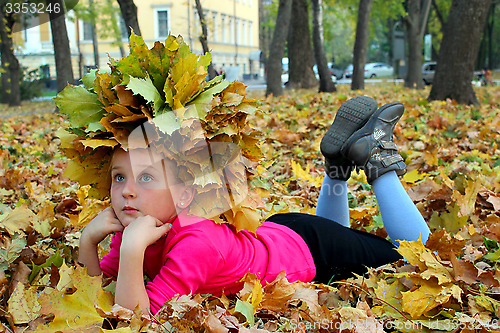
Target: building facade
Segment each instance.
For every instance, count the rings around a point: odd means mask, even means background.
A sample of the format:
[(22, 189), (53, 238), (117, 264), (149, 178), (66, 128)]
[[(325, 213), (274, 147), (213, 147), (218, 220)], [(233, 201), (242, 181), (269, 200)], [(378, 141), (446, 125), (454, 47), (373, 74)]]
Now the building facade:
[[(217, 71), (224, 70), (228, 79), (237, 79), (254, 78), (262, 74), (259, 45), (259, 0), (201, 0), (208, 31), (208, 45), (211, 52), (213, 64)], [(126, 28), (119, 11), (117, 1), (112, 1), (113, 8), (103, 6), (111, 3), (111, 0), (93, 0), (98, 12), (95, 26), (88, 18), (84, 19), (80, 18), (89, 5), (89, 0), (80, 0), (75, 11), (70, 11), (66, 17), (66, 23), (72, 56), (73, 69), (75, 78), (79, 78), (91, 69), (97, 67), (106, 69), (109, 57), (118, 59), (128, 53)], [(163, 41), (170, 33), (176, 36), (181, 35), (194, 53), (202, 53), (202, 46), (199, 40), (201, 33), (201, 24), (194, 0), (136, 0), (135, 3), (138, 8), (138, 18), (141, 34), (147, 44), (152, 46), (155, 41)], [(31, 28), (22, 30), (14, 35), (19, 46), (16, 53), (22, 66), (34, 69), (43, 66), (44, 71), (55, 77), (55, 68), (50, 23), (35, 24)], [(114, 26), (120, 30), (114, 35), (107, 30), (112, 30), (111, 19), (115, 21)], [(31, 20), (41, 20), (35, 17)], [(93, 43), (96, 36), (97, 43)]]

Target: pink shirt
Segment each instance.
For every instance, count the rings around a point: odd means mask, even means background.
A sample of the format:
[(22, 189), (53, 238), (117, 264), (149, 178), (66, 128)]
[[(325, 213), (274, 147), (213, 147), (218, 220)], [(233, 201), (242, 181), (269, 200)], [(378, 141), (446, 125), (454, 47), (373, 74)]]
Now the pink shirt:
[[(144, 261), (144, 272), (152, 281), (147, 283), (146, 288), (150, 301), (152, 313), (156, 313), (167, 301), (177, 294), (181, 295), (193, 293), (209, 293), (217, 296), (236, 293), (244, 286), (240, 281), (247, 272), (257, 273), (263, 283), (273, 281), (280, 272), (285, 269), (289, 282), (299, 280), (307, 282), (314, 278), (316, 271), (312, 256), (304, 240), (296, 233), (287, 227), (270, 222), (264, 222), (257, 230), (257, 236), (248, 231), (234, 232), (232, 228), (226, 224), (218, 224), (202, 218), (182, 216), (182, 224), (178, 217), (172, 222), (173, 228), (161, 239), (146, 249)], [(110, 252), (103, 258), (100, 265), (104, 274), (116, 278), (118, 271), (120, 246), (122, 239), (122, 233), (116, 233), (112, 239)]]

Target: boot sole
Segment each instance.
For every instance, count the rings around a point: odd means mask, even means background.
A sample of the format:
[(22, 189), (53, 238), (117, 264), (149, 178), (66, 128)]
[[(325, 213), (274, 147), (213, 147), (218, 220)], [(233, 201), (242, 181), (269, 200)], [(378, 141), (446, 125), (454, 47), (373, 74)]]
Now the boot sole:
[(325, 134), (320, 144), (320, 149), (325, 158), (335, 159), (336, 158), (341, 157), (341, 149), (342, 147), (351, 135), (365, 125), (376, 111), (378, 106), (377, 102), (369, 96), (357, 96), (343, 103), (340, 107), (331, 126)]
[[(379, 120), (379, 116), (386, 110), (391, 107), (397, 105), (403, 105), (398, 102), (394, 102), (385, 105), (381, 107), (373, 113), (368, 121), (361, 128), (354, 132), (348, 140), (344, 144), (341, 149), (341, 153), (345, 156), (349, 155), (350, 146), (362, 137), (373, 134), (375, 123)], [(393, 127), (397, 123), (404, 113), (404, 107), (401, 108), (401, 113), (389, 122), (393, 122), (394, 123)]]

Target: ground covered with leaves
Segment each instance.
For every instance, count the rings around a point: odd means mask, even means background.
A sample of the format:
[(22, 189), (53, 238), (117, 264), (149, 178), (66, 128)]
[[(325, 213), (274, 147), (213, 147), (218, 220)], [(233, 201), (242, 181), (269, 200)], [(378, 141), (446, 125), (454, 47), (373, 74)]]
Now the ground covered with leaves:
[[(208, 295), (184, 296), (170, 301), (150, 322), (137, 311), (130, 311), (113, 305), (113, 283), (103, 288), (101, 277), (89, 277), (83, 268), (75, 264), (81, 230), (108, 202), (87, 198), (88, 189), (61, 177), (67, 162), (58, 150), (59, 140), (54, 132), (67, 120), (55, 113), (50, 103), (30, 103), (16, 110), (1, 108), (0, 143), (0, 332), (19, 332), (30, 330), (41, 332), (170, 332), (175, 331), (238, 332), (377, 332), (390, 331), (413, 332), (431, 331), (470, 332), (500, 331), (500, 287), (500, 150), (498, 146), (500, 130), (500, 91), (494, 87), (476, 88), (481, 107), (458, 106), (452, 102), (426, 102), (427, 91), (408, 90), (398, 86), (367, 87), (363, 93), (376, 98), (380, 105), (395, 101), (401, 101), (407, 110), (395, 130), (395, 139), (408, 166), (408, 172), (401, 180), (433, 232), (428, 242), (402, 242), (398, 250), (406, 259), (391, 265), (370, 268), (367, 274), (327, 285), (287, 281), (285, 274), (263, 287), (254, 275), (248, 275), (243, 290), (237, 295), (219, 298)], [(259, 176), (253, 180), (266, 206), (265, 215), (287, 211), (314, 212), (323, 176), (323, 162), (319, 149), (320, 139), (331, 123), (338, 108), (344, 101), (359, 94), (341, 86), (335, 94), (319, 94), (308, 91), (293, 92), (279, 98), (264, 98), (258, 93), (253, 93), (261, 102), (262, 113), (251, 119), (252, 125), (263, 132), (262, 150), (266, 156), (256, 170)], [(374, 195), (362, 174), (353, 174), (349, 183), (350, 226), (386, 237)]]

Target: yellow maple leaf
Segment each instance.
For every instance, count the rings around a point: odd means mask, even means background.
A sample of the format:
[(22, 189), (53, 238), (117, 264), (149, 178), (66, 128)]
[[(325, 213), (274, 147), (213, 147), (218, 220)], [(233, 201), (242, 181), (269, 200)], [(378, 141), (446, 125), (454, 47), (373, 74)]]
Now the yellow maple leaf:
[(429, 175), (426, 173), (419, 173), (418, 169), (413, 169), (415, 170), (410, 171), (403, 176), (403, 178), (406, 183), (410, 183), (413, 184), (418, 181), (426, 178)]
[(116, 140), (110, 139), (87, 139), (79, 141), (86, 147), (88, 147), (94, 149), (101, 146), (110, 147), (114, 147), (119, 144)]
[(448, 301), (451, 295), (447, 291), (447, 287), (441, 286), (434, 282), (429, 282), (431, 283), (425, 284), (414, 290), (405, 292), (402, 292), (402, 306), (404, 311), (410, 314), (413, 319), (418, 318), (425, 313)]
[(455, 202), (451, 207), (447, 207), (448, 212), (437, 213), (439, 212), (434, 212), (430, 219), (428, 223), (431, 229), (440, 229), (445, 228), (449, 232), (458, 230), (467, 224), (468, 219), (468, 215), (464, 216), (460, 216), (460, 208)]
[(38, 313), (40, 306), (37, 302), (36, 288), (30, 288), (26, 289), (23, 283), (18, 282), (15, 287), (8, 301), (8, 311), (12, 316), (13, 320), (16, 325), (28, 323), (38, 317), (37, 311)]
[(478, 192), (482, 186), (481, 182), (478, 178), (477, 180), (471, 180), (467, 181), (467, 184), (465, 188), (465, 194), (463, 195), (458, 191), (454, 190), (453, 192), (452, 199), (455, 200), (460, 209), (458, 213), (459, 217), (465, 216), (469, 216), (473, 212), (475, 208), (475, 204)]
[(98, 307), (105, 311), (110, 311), (113, 304), (113, 298), (111, 294), (103, 291), (101, 287), (102, 280), (101, 276), (91, 277), (86, 273), (86, 269), (78, 266), (77, 265), (71, 277), (73, 285), (77, 290), (72, 294), (67, 294), (62, 291), (54, 290), (41, 294), (38, 301), (41, 305), (40, 314), (54, 314), (54, 319), (50, 324), (37, 327), (37, 332), (54, 332), (58, 331), (63, 332), (100, 332), (103, 319), (95, 308)]
[(3, 219), (0, 222), (0, 228), (4, 228), (10, 235), (17, 233), (21, 234), (28, 229), (33, 221), (37, 220), (36, 215), (29, 209), (25, 206), (17, 207), (12, 211)]
[(247, 273), (242, 280), (245, 280), (244, 288), (240, 292), (242, 300), (251, 303), (253, 307), (255, 313), (260, 306), (260, 304), (263, 298), (263, 294), (262, 285), (260, 281), (255, 273)]
[(453, 281), (453, 279), (450, 273), (445, 266), (441, 264), (437, 255), (430, 250), (426, 248), (420, 240), (416, 241), (401, 241), (400, 245), (397, 251), (406, 258), (413, 266), (419, 266), (420, 274), (416, 274), (416, 281), (429, 280), (433, 277), (437, 279), (439, 285), (449, 283)]
[(310, 171), (310, 167), (309, 163), (304, 171), (300, 165), (300, 164), (294, 161), (291, 161), (292, 171), (295, 177), (295, 178), (299, 179), (306, 180), (310, 183), (314, 184), (317, 188), (321, 187), (323, 178), (319, 176), (315, 177), (311, 175)]
[(397, 250), (402, 256), (406, 258), (411, 265), (419, 267), (421, 271), (426, 268), (425, 263), (420, 259), (422, 252), (429, 251), (424, 246), (420, 238), (416, 241), (409, 241), (401, 240), (399, 246)]
[(401, 291), (404, 290), (404, 287), (400, 281), (397, 279), (390, 283), (385, 280), (381, 280), (377, 283), (377, 287), (374, 290), (377, 297), (397, 309), (401, 309)]

